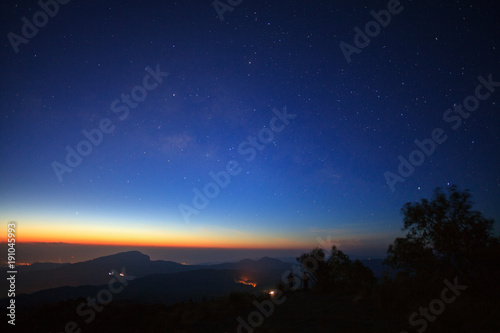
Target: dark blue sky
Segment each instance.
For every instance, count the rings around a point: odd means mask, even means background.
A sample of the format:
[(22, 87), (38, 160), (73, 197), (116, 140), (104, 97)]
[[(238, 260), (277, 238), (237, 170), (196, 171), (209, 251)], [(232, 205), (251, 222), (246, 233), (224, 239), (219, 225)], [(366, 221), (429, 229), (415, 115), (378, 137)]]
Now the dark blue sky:
[[(331, 1), (245, 1), (224, 13), (221, 21), (211, 1), (73, 2), (62, 5), (44, 25), (42, 10), (36, 0), (1, 4), (3, 38), (0, 97), (0, 221), (16, 220), (21, 225), (19, 240), (35, 241), (182, 246), (284, 248), (311, 248), (318, 245), (317, 237), (330, 237), (347, 252), (383, 254), (402, 226), (400, 210), (404, 203), (431, 196), (433, 188), (453, 185), (472, 190), (477, 209), (496, 221), (500, 220), (500, 124), (499, 109), (500, 81), (498, 19), (495, 1), (472, 3), (463, 1), (437, 2), (351, 1), (339, 4)], [(343, 42), (355, 48), (356, 27), (365, 32), (365, 24), (375, 20), (371, 12), (385, 10), (395, 10), (385, 27), (373, 24), (369, 44), (362, 38), (348, 63), (339, 45)], [(41, 23), (35, 36), (13, 43), (12, 33), (23, 39), (23, 16), (31, 23), (34, 15)], [(87, 156), (73, 157), (74, 167), (67, 164), (68, 148)], [(422, 141), (428, 154), (416, 152), (415, 140)], [(401, 156), (417, 165), (399, 168)], [(473, 113), (459, 107), (466, 100)], [(429, 143), (432, 135), (442, 144)], [(218, 174), (219, 185), (209, 174)], [(87, 130), (95, 144), (82, 133)]]

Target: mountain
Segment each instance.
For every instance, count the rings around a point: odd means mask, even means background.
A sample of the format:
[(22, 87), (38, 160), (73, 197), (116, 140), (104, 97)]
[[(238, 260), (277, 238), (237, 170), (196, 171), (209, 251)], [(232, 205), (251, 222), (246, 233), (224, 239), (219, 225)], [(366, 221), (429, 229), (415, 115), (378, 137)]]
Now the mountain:
[[(34, 306), (45, 304), (55, 304), (62, 301), (92, 298), (99, 298), (101, 293), (112, 294), (113, 300), (146, 303), (156, 303), (171, 304), (187, 300), (200, 301), (204, 297), (209, 298), (226, 295), (233, 291), (246, 292), (255, 292), (254, 286), (242, 284), (237, 282), (245, 272), (232, 270), (223, 270), (201, 269), (200, 270), (167, 274), (155, 274), (127, 281), (122, 288), (120, 282), (115, 281), (113, 287), (121, 290), (115, 293), (107, 292), (110, 288), (107, 282), (114, 278), (109, 276), (106, 284), (95, 286), (61, 287), (43, 290), (28, 294), (17, 295), (16, 301), (20, 304)], [(4, 305), (7, 299), (2, 299), (0, 304)]]
[[(16, 283), (16, 288), (18, 293), (31, 293), (40, 290), (65, 286), (98, 285), (104, 284), (108, 282), (110, 277), (109, 275), (114, 269), (117, 274), (122, 273), (140, 277), (155, 274), (164, 273), (162, 274), (190, 271), (201, 268), (198, 266), (190, 266), (168, 261), (151, 261), (149, 256), (143, 254), (137, 251), (130, 251), (102, 257), (87, 261), (71, 264), (58, 264), (52, 265), (46, 264), (38, 264), (35, 270), (20, 271)], [(6, 283), (5, 278), (2, 285), (5, 289)]]
[[(260, 289), (267, 289), (274, 288), (278, 282), (282, 280), (283, 276), (294, 264), (267, 257), (256, 260), (245, 259), (238, 262), (218, 264), (209, 266), (193, 265), (184, 265), (170, 261), (151, 261), (150, 257), (138, 251), (129, 251), (72, 264), (66, 263), (62, 264), (52, 263), (35, 263), (30, 266), (23, 266), (19, 268), (18, 277), (16, 284), (17, 293), (21, 294), (62, 287), (97, 286), (106, 284), (110, 278), (110, 273), (117, 274), (121, 273), (139, 278), (157, 274), (169, 274), (194, 271), (204, 269), (231, 271), (240, 272), (236, 280), (242, 284), (257, 284)], [(376, 278), (381, 278), (385, 268), (382, 264), (382, 260), (373, 259), (371, 260), (361, 260), (363, 264), (372, 269)], [(3, 280), (0, 285), (7, 290), (7, 280)]]
[[(33, 292), (61, 287), (96, 286), (106, 284), (110, 278), (110, 274), (117, 274), (121, 273), (139, 278), (155, 274), (168, 274), (193, 271), (202, 269), (221, 270), (241, 272), (236, 279), (242, 284), (257, 284), (263, 288), (270, 288), (275, 287), (277, 282), (281, 280), (283, 273), (293, 265), (276, 259), (265, 257), (257, 261), (248, 259), (233, 263), (226, 263), (209, 266), (191, 265), (184, 265), (170, 261), (151, 261), (150, 257), (138, 251), (129, 251), (72, 264), (38, 263), (19, 269), (16, 289), (18, 294)], [(4, 280), (1, 283), (5, 289), (7, 281)]]
[(280, 260), (267, 257), (264, 257), (256, 261), (247, 259), (234, 263), (227, 263), (209, 266), (211, 269), (220, 270), (220, 269), (227, 270), (234, 270), (246, 273), (241, 276), (245, 279), (241, 282), (254, 282), (262, 289), (268, 289), (275, 288), (278, 282), (282, 280), (283, 274), (292, 268), (293, 264), (280, 261)]
[(247, 292), (251, 292), (255, 291), (255, 287), (237, 282), (247, 272), (232, 270), (224, 270), (202, 269), (194, 271), (170, 274), (156, 274), (148, 276), (132, 281), (117, 297), (118, 299), (129, 300), (152, 303), (161, 302), (167, 304), (189, 300), (198, 301), (205, 297), (209, 298), (228, 294), (233, 291)]
[(235, 263), (226, 263), (209, 266), (213, 269), (231, 269), (252, 271), (257, 272), (277, 270), (285, 271), (287, 269), (292, 265), (281, 261), (280, 260), (267, 257), (264, 257), (256, 261), (249, 259), (245, 259)]

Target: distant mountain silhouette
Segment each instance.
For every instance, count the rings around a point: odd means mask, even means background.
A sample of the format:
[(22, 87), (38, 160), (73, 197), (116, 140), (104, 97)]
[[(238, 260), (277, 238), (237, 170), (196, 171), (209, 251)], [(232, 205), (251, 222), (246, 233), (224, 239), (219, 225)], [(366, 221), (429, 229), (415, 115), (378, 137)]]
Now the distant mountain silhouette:
[[(161, 273), (174, 273), (200, 269), (200, 266), (190, 266), (168, 261), (151, 261), (149, 256), (145, 255), (138, 251), (130, 251), (102, 257), (83, 262), (71, 264), (59, 264), (51, 265), (46, 263), (42, 264), (34, 264), (36, 270), (28, 270), (19, 273), (16, 283), (17, 293), (30, 293), (41, 290), (66, 286), (99, 285), (107, 283), (110, 279), (109, 274), (113, 269), (119, 273), (123, 267), (126, 273), (138, 277)], [(5, 281), (3, 283), (5, 287)]]
[[(233, 263), (226, 263), (209, 266), (185, 265), (170, 261), (151, 261), (150, 257), (138, 251), (129, 251), (72, 264), (42, 263), (35, 263), (30, 266), (23, 267), (19, 271), (16, 287), (18, 294), (31, 293), (47, 289), (52, 289), (62, 287), (97, 286), (107, 284), (110, 278), (109, 273), (113, 270), (120, 274), (123, 268), (125, 274), (139, 278), (155, 274), (169, 274), (193, 271), (203, 269), (234, 271), (239, 273), (233, 278), (243, 283), (257, 283), (261, 289), (275, 287), (277, 281), (281, 280), (282, 274), (293, 265), (276, 259), (265, 257), (257, 261), (248, 259)], [(6, 288), (6, 279), (0, 283)]]
[[(236, 282), (246, 271), (201, 269), (194, 271), (166, 274), (155, 274), (129, 281), (127, 286), (120, 292), (114, 295), (112, 299), (117, 300), (146, 303), (157, 303), (172, 304), (187, 300), (199, 301), (204, 297), (208, 298), (225, 295), (233, 291), (248, 292), (256, 291), (254, 287)], [(21, 304), (35, 306), (48, 303), (55, 303), (72, 299), (95, 297), (102, 289), (108, 289), (108, 283), (96, 286), (60, 287), (17, 296), (17, 301)], [(6, 299), (2, 299), (0, 303), (3, 306)]]
[(231, 269), (244, 270), (258, 272), (274, 270), (279, 270), (283, 271), (289, 268), (292, 264), (280, 261), (280, 260), (267, 257), (263, 257), (257, 261), (246, 259), (240, 261), (235, 263), (226, 263), (209, 266), (213, 269)]
[[(50, 309), (65, 309), (66, 304), (70, 304), (68, 315), (76, 316), (75, 309), (83, 303), (88, 305), (89, 299), (99, 299), (100, 295), (110, 295), (109, 282), (113, 279), (120, 279), (119, 273), (124, 273), (129, 279), (123, 289), (112, 294), (112, 303), (106, 306), (107, 311), (98, 316), (103, 319), (102, 327), (107, 327), (108, 320), (115, 321), (116, 325), (122, 322), (124, 316), (128, 316), (136, 310), (148, 312), (153, 311), (152, 318), (159, 318), (168, 312), (172, 323), (183, 317), (195, 316), (201, 332), (209, 331), (205, 325), (221, 326), (222, 331), (233, 330), (236, 324), (234, 318), (239, 315), (246, 317), (246, 313), (254, 308), (250, 297), (261, 297), (264, 291), (275, 287), (295, 264), (267, 257), (256, 260), (245, 259), (238, 262), (212, 265), (184, 265), (169, 261), (151, 261), (150, 257), (137, 251), (130, 251), (73, 264), (37, 263), (18, 271), (17, 290), (31, 290), (31, 293), (16, 294), (16, 301), (19, 306), (19, 313), (34, 313), (37, 320), (45, 317)], [(331, 300), (336, 304), (337, 311), (353, 304), (349, 298), (338, 299), (332, 296), (300, 292), (286, 297), (291, 299), (276, 309), (278, 314), (266, 321), (266, 327), (289, 325), (288, 329), (293, 330), (297, 324), (293, 319), (303, 316), (307, 308), (307, 317), (313, 321), (326, 314), (330, 319)], [(375, 272), (375, 276), (381, 276), (384, 269), (381, 259), (360, 260)], [(206, 315), (213, 312), (211, 322), (204, 322), (204, 317), (199, 317), (199, 310)], [(218, 305), (229, 308), (224, 312), (227, 317), (219, 317)], [(359, 326), (367, 325), (372, 319), (369, 314)], [(0, 307), (8, 306), (8, 298), (0, 299)], [(240, 308), (235, 312), (231, 312), (232, 301)], [(246, 292), (248, 296), (239, 296), (230, 292)], [(121, 287), (119, 281), (114, 280), (114, 287)], [(82, 317), (75, 317), (81, 324)], [(121, 309), (129, 309), (124, 315)], [(115, 276), (108, 275), (113, 269)], [(200, 302), (205, 298), (212, 301)], [(345, 321), (350, 325), (352, 318)], [(173, 306), (167, 309), (160, 306)], [(352, 306), (351, 310), (355, 310), (357, 306)], [(125, 330), (130, 328), (125, 324)]]
[(241, 272), (245, 272), (245, 274), (240, 274), (246, 278), (247, 282), (256, 282), (260, 289), (268, 289), (276, 287), (276, 284), (282, 279), (282, 275), (294, 265), (280, 260), (267, 257), (264, 257), (256, 261), (254, 260), (247, 259), (234, 263), (227, 263), (209, 266), (213, 269), (235, 270)]
[(223, 296), (233, 291), (250, 292), (256, 291), (254, 287), (236, 282), (240, 278), (248, 273), (243, 271), (229, 270), (223, 270), (204, 269), (194, 271), (170, 274), (156, 274), (132, 281), (117, 298), (119, 299), (136, 300), (149, 303), (160, 302), (167, 304), (189, 300), (198, 301), (205, 297)]

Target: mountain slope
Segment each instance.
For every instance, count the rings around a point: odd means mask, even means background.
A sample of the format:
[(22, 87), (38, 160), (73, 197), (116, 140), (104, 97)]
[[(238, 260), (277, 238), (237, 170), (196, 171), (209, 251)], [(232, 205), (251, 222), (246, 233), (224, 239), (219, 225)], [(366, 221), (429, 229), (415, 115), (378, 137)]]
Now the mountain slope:
[[(47, 263), (33, 264), (33, 269), (24, 269), (19, 271), (16, 288), (18, 294), (31, 293), (47, 289), (52, 289), (60, 287), (97, 286), (106, 284), (110, 279), (110, 272), (117, 275), (121, 273), (139, 278), (155, 274), (168, 274), (193, 271), (201, 269), (224, 270), (231, 270), (240, 272), (235, 279), (243, 283), (257, 283), (261, 289), (275, 287), (277, 282), (281, 280), (284, 273), (292, 267), (292, 263), (286, 263), (279, 260), (266, 257), (256, 261), (247, 259), (234, 263), (226, 263), (209, 266), (185, 265), (169, 261), (151, 261), (149, 256), (137, 251), (130, 251), (102, 257), (87, 261), (70, 264), (53, 264)], [(3, 280), (0, 284), (5, 288), (7, 281)]]
[[(242, 271), (201, 269), (201, 270), (167, 274), (155, 274), (129, 280), (122, 284), (116, 278), (108, 276), (107, 284), (95, 286), (61, 287), (43, 290), (30, 294), (18, 295), (16, 301), (24, 305), (39, 305), (47, 303), (55, 303), (72, 299), (87, 298), (99, 298), (98, 294), (105, 294), (112, 295), (112, 300), (130, 301), (144, 303), (158, 303), (171, 304), (187, 300), (200, 301), (204, 296), (208, 298), (225, 295), (233, 291), (248, 292), (256, 291), (254, 287), (235, 282), (242, 275)], [(114, 279), (113, 288), (120, 291), (114, 293), (106, 292), (110, 290), (108, 281)], [(2, 305), (7, 299), (0, 300)]]
[(61, 265), (54, 265), (53, 269), (38, 270), (19, 273), (17, 281), (17, 293), (31, 293), (40, 290), (65, 286), (97, 285), (106, 284), (109, 280), (109, 274), (113, 269), (118, 273), (123, 273), (139, 277), (153, 274), (164, 273), (174, 273), (198, 269), (201, 267), (183, 265), (178, 263), (167, 261), (151, 261), (149, 257), (137, 251), (130, 251), (102, 257), (87, 261), (78, 263)]

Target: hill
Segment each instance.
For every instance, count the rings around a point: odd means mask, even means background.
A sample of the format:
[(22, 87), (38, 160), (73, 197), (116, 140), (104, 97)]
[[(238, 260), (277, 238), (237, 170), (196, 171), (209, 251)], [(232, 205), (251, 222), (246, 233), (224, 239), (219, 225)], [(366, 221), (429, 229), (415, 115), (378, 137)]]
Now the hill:
[[(93, 286), (103, 285), (107, 283), (113, 270), (118, 274), (122, 273), (139, 278), (155, 274), (168, 274), (195, 271), (201, 269), (224, 270), (232, 270), (245, 273), (238, 276), (240, 283), (258, 284), (263, 288), (269, 288), (274, 287), (277, 281), (281, 280), (282, 274), (293, 265), (276, 259), (266, 257), (256, 260), (245, 259), (235, 263), (227, 263), (208, 266), (194, 265), (184, 265), (170, 261), (151, 261), (149, 256), (137, 251), (130, 251), (102, 257), (87, 261), (72, 264), (36, 263), (30, 266), (26, 266), (19, 270), (16, 288), (19, 294), (28, 294), (43, 290), (64, 287)], [(1, 283), (5, 289), (7, 281), (3, 280)]]
[[(106, 284), (109, 280), (109, 274), (114, 270), (119, 273), (127, 274), (138, 277), (161, 273), (165, 274), (195, 270), (201, 267), (185, 265), (169, 261), (151, 261), (149, 257), (137, 251), (130, 251), (102, 257), (87, 261), (71, 264), (52, 264), (48, 263), (38, 264), (33, 264), (34, 269), (27, 269), (19, 272), (16, 288), (18, 293), (30, 293), (42, 290), (66, 286), (99, 285)], [(4, 290), (6, 286), (6, 280), (2, 281)]]
[[(112, 288), (107, 284), (97, 286), (59, 287), (17, 296), (16, 302), (28, 306), (38, 306), (44, 304), (55, 304), (63, 301), (80, 299), (95, 298), (99, 300), (100, 294), (112, 294), (112, 300), (119, 300), (129, 302), (172, 304), (188, 300), (199, 301), (205, 298), (211, 298), (228, 294), (233, 291), (244, 292), (253, 292), (255, 287), (236, 282), (243, 275), (242, 271), (201, 269), (194, 271), (166, 274), (155, 274), (140, 278), (136, 278), (127, 281), (122, 285), (118, 279), (113, 285), (113, 289), (121, 291), (114, 293), (106, 292)], [(0, 303), (3, 307), (7, 305), (4, 298)]]

